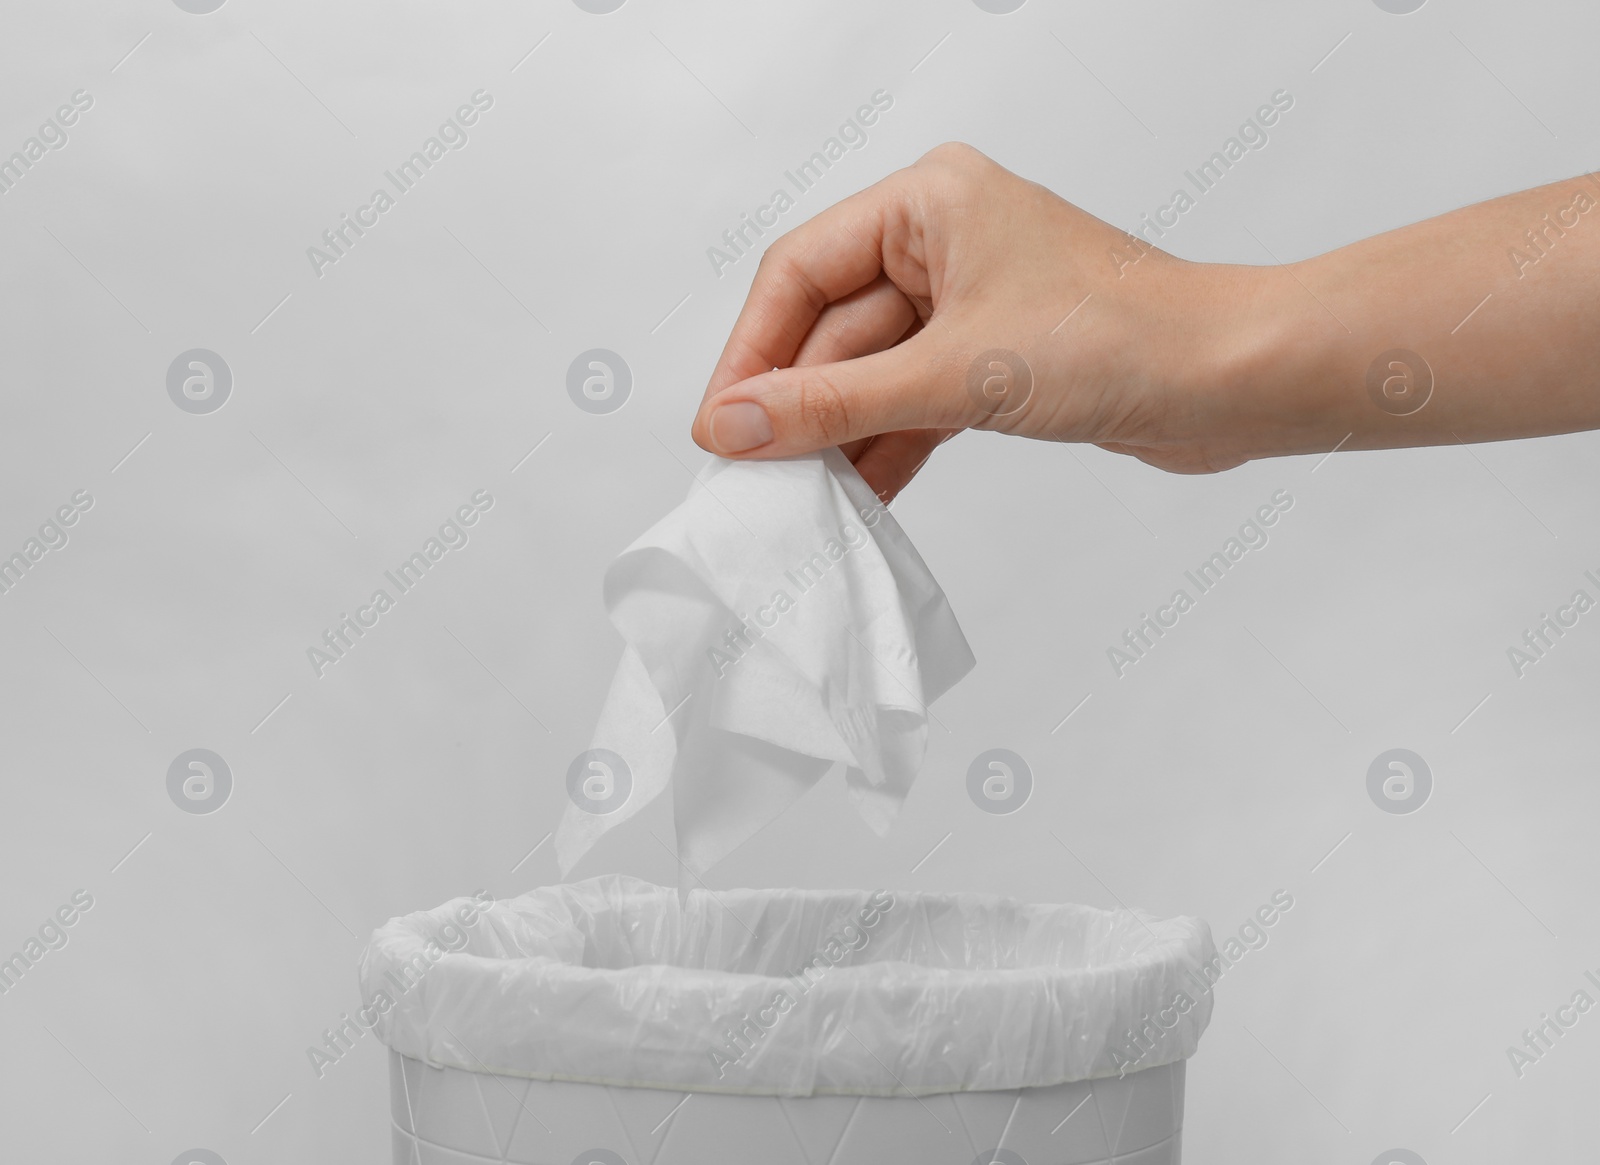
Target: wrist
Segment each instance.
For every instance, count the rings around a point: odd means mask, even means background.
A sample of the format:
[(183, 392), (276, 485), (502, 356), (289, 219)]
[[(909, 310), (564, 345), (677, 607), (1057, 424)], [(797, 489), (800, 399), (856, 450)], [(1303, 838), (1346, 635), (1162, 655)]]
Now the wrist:
[(1296, 266), (1249, 266), (1213, 265), (1205, 275), (1209, 341), (1193, 367), (1193, 391), (1204, 420), (1204, 440), (1215, 443), (1222, 460), (1237, 462), (1265, 457), (1325, 452), (1340, 444), (1363, 419), (1354, 412), (1361, 386), (1345, 383), (1349, 335), (1344, 326), (1308, 288)]

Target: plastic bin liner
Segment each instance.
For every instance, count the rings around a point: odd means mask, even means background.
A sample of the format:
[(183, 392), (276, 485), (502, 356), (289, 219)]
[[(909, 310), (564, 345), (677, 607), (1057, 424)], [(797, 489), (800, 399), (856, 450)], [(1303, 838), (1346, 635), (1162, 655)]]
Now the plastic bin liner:
[(1215, 951), (1205, 922), (1072, 905), (1033, 905), (977, 894), (778, 890), (692, 891), (681, 904), (676, 891), (623, 876), (541, 888), (490, 904), (467, 898), (391, 921), (375, 932), (359, 963), (365, 1015), (388, 1046), (429, 1064), (538, 1079), (758, 1095), (909, 1095), (1046, 1086), (1158, 1066), (1191, 1056), (1211, 1014)]

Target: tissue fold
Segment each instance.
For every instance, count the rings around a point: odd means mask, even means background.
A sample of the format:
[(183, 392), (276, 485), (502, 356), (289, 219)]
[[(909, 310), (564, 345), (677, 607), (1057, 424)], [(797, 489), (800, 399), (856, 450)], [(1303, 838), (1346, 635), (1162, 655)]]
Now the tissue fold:
[(555, 840), (563, 877), (600, 836), (651, 803), (671, 782), (679, 862), (698, 876), (774, 819), (836, 764), (843, 766), (851, 797), (864, 820), (879, 834), (886, 832), (909, 791), (925, 752), (930, 705), (973, 667), (973, 657), (943, 593), (897, 522), (838, 449), (784, 460), (712, 463), (683, 503), (624, 551), (606, 572), (604, 602), (626, 644), (591, 742), (567, 773), (569, 803)]

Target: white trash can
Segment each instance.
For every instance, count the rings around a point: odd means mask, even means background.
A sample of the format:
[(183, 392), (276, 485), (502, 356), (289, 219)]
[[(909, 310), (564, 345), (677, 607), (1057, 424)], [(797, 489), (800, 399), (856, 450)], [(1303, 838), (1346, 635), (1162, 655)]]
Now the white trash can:
[(1179, 1161), (1185, 1065), (1210, 1017), (1215, 954), (1205, 923), (1069, 905), (1026, 905), (991, 896), (889, 892), (758, 890), (678, 893), (633, 879), (611, 877), (535, 890), (502, 902), (465, 899), (391, 921), (375, 933), (361, 960), (364, 1012), (390, 1050), (395, 1165), (896, 1165), (1175, 1165)]

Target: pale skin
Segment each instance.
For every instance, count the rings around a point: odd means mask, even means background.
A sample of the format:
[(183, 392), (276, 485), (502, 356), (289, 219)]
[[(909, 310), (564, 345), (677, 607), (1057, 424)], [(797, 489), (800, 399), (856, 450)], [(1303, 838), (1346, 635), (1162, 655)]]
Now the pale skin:
[[(840, 445), (885, 502), (899, 493), (942, 441), (968, 427), (1103, 447), (1173, 472), (1206, 474), (1270, 456), (1501, 440), (1600, 428), (1600, 176), (1586, 175), (1466, 207), (1292, 264), (1255, 266), (1186, 262), (1112, 227), (965, 146), (951, 143), (816, 216), (769, 246), (692, 425), (697, 444), (726, 458), (760, 460)], [(970, 388), (974, 360), (993, 349), (1019, 354), (1032, 374), (1031, 392), (996, 398)], [(1419, 354), (1432, 374), (1432, 394), (1412, 413), (1422, 373), (1383, 362), (1390, 408), (1374, 401), (1368, 369), (1396, 348)]]

